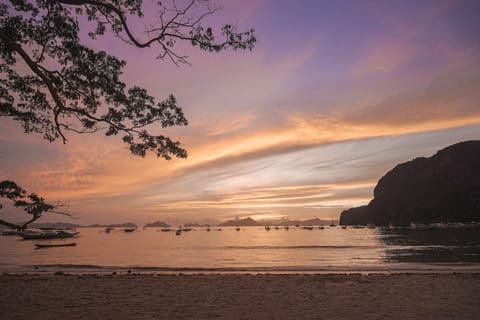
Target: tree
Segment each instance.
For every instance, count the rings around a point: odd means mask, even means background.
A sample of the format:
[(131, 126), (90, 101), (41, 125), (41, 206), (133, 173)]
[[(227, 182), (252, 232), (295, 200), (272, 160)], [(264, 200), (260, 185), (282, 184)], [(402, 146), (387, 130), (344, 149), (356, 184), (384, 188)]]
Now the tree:
[(96, 51), (82, 44), (79, 34), (81, 25), (79, 21), (88, 20), (92, 28), (88, 34), (94, 40), (108, 32), (137, 48), (155, 48), (159, 50), (158, 59), (167, 58), (177, 65), (188, 64), (188, 57), (178, 54), (176, 48), (179, 43), (187, 43), (208, 52), (217, 52), (228, 49), (252, 49), (256, 41), (253, 29), (238, 33), (230, 23), (223, 26), (218, 37), (211, 28), (202, 26), (203, 19), (220, 9), (208, 0), (173, 1), (168, 5), (158, 2), (159, 20), (141, 36), (136, 35), (130, 20), (143, 17), (142, 0), (8, 0), (0, 4), (0, 116), (10, 118), (21, 123), (25, 133), (40, 133), (49, 142), (59, 139), (64, 143), (68, 142), (66, 132), (91, 133), (103, 130), (106, 136), (121, 136), (122, 141), (128, 145), (131, 153), (144, 157), (148, 151), (169, 161), (172, 157), (186, 158), (188, 152), (180, 146), (180, 142), (171, 140), (168, 136), (151, 134), (155, 127), (183, 126), (189, 124), (173, 95), (159, 102), (143, 88), (137, 86), (129, 87), (120, 79), (126, 62), (103, 51)]
[[(32, 215), (31, 219), (21, 224), (14, 224), (0, 219), (0, 224), (16, 229), (21, 230), (25, 229), (30, 223), (40, 218), (44, 212), (49, 212), (61, 214), (67, 214), (57, 210), (61, 205), (54, 205), (45, 203), (44, 199), (33, 193), (27, 195), (26, 191), (20, 187), (15, 182), (9, 181), (0, 181), (0, 197), (8, 199), (12, 202), (14, 207), (21, 208), (28, 214)], [(0, 209), (2, 208), (2, 204), (0, 204)]]

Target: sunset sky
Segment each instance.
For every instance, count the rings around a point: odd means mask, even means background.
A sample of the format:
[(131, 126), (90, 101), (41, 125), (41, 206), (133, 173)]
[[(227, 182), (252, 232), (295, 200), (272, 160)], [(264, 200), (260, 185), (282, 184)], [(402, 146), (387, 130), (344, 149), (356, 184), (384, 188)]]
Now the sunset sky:
[[(105, 50), (128, 62), (124, 75), (125, 82), (146, 87), (159, 101), (174, 93), (189, 122), (189, 126), (166, 130), (172, 138), (180, 140), (189, 153), (188, 159), (162, 160), (152, 155), (142, 158), (131, 155), (119, 138), (106, 138), (102, 134), (84, 135), (68, 134), (68, 144), (46, 142), (40, 136), (23, 134), (19, 124), (7, 119), (0, 119), (0, 180), (9, 179), (49, 200), (67, 202), (81, 224), (134, 221), (138, 224), (160, 220), (176, 224), (187, 221), (204, 222), (250, 216), (256, 219), (279, 218), (336, 218), (343, 209), (369, 203), (377, 180), (397, 164), (421, 156), (431, 156), (438, 150), (456, 142), (480, 139), (480, 1), (341, 1), (221, 0), (223, 9), (205, 21), (214, 25), (232, 22), (241, 30), (254, 27), (258, 42), (253, 51), (210, 54), (185, 46), (178, 50), (188, 55), (191, 66), (177, 67), (168, 60), (156, 60), (156, 49), (135, 49), (109, 35), (95, 41), (85, 38), (85, 43), (99, 50)], [(14, 220), (22, 216), (3, 211), (2, 217)], [(60, 216), (51, 216), (43, 221), (69, 221)], [(138, 23), (137, 31), (142, 31), (143, 25)]]

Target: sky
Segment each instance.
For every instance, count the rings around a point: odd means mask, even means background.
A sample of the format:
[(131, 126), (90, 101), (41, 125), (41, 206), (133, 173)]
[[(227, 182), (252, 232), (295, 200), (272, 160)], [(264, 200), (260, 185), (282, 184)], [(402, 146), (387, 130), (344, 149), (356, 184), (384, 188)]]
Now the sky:
[[(0, 119), (0, 179), (15, 181), (30, 192), (38, 193), (48, 200), (67, 202), (77, 224), (166, 221), (171, 223), (224, 221), (235, 217), (261, 219), (336, 219), (344, 209), (369, 203), (377, 181), (397, 164), (417, 157), (428, 156), (453, 143), (480, 139), (480, 21), (477, 16), (480, 6), (479, 1), (325, 1), (227, 0), (218, 2), (223, 8), (205, 20), (205, 24), (233, 23), (240, 30), (254, 28), (258, 42), (253, 51), (206, 53), (187, 46), (180, 46), (178, 50), (189, 56), (190, 66), (176, 66), (167, 60), (156, 60), (159, 51), (134, 48), (110, 35), (96, 41), (85, 38), (85, 43), (98, 50), (104, 50), (127, 61), (123, 79), (130, 85), (141, 85), (160, 101), (174, 93), (189, 122), (189, 126), (170, 129), (163, 132), (182, 142), (189, 153), (189, 158), (166, 161), (152, 155), (142, 158), (131, 155), (121, 140), (101, 135), (68, 134), (68, 144), (46, 142), (40, 136), (24, 134), (18, 124), (8, 119)], [(18, 221), (23, 216), (6, 208), (0, 216)], [(145, 19), (154, 19), (151, 1), (145, 1), (148, 14)], [(65, 217), (50, 215), (41, 221), (65, 221)], [(148, 21), (136, 21), (136, 31), (141, 31)]]

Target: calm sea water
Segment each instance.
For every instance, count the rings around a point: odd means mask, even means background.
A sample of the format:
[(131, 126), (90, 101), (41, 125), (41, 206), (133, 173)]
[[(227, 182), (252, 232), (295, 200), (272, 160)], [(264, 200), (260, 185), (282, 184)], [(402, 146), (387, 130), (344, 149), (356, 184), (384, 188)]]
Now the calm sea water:
[[(224, 227), (222, 231), (199, 229), (177, 235), (173, 232), (163, 232), (154, 228), (127, 233), (120, 229), (108, 233), (98, 228), (81, 228), (79, 237), (65, 240), (26, 240), (13, 236), (0, 236), (0, 272), (50, 272), (58, 270), (70, 272), (128, 272), (128, 270), (146, 272), (378, 272), (401, 271), (480, 271), (480, 229), (412, 230), (352, 229), (330, 228), (310, 230), (295, 228), (265, 231), (263, 227), (242, 227), (240, 231)], [(35, 243), (57, 243), (76, 242), (76, 247), (61, 247), (35, 250)]]

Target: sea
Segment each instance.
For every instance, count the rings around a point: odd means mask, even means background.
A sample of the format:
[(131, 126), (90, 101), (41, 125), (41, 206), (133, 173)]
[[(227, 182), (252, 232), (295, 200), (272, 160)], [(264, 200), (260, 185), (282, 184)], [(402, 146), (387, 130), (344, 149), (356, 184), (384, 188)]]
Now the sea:
[[(84, 273), (166, 273), (170, 274), (185, 273), (337, 273), (442, 272), (480, 272), (480, 228), (432, 228), (412, 229), (356, 228), (335, 226), (308, 230), (298, 227), (271, 229), (267, 231), (264, 227), (244, 227), (236, 228), (226, 227), (198, 228), (176, 235), (174, 230), (166, 233), (159, 228), (138, 229), (133, 232), (126, 232), (122, 229), (115, 229), (108, 233), (104, 228), (78, 228), (79, 236), (69, 239), (37, 240), (24, 240), (17, 236), (0, 236), (0, 273), (53, 273), (57, 272)], [(75, 246), (36, 249), (36, 243), (49, 244), (70, 243), (75, 242)]]

